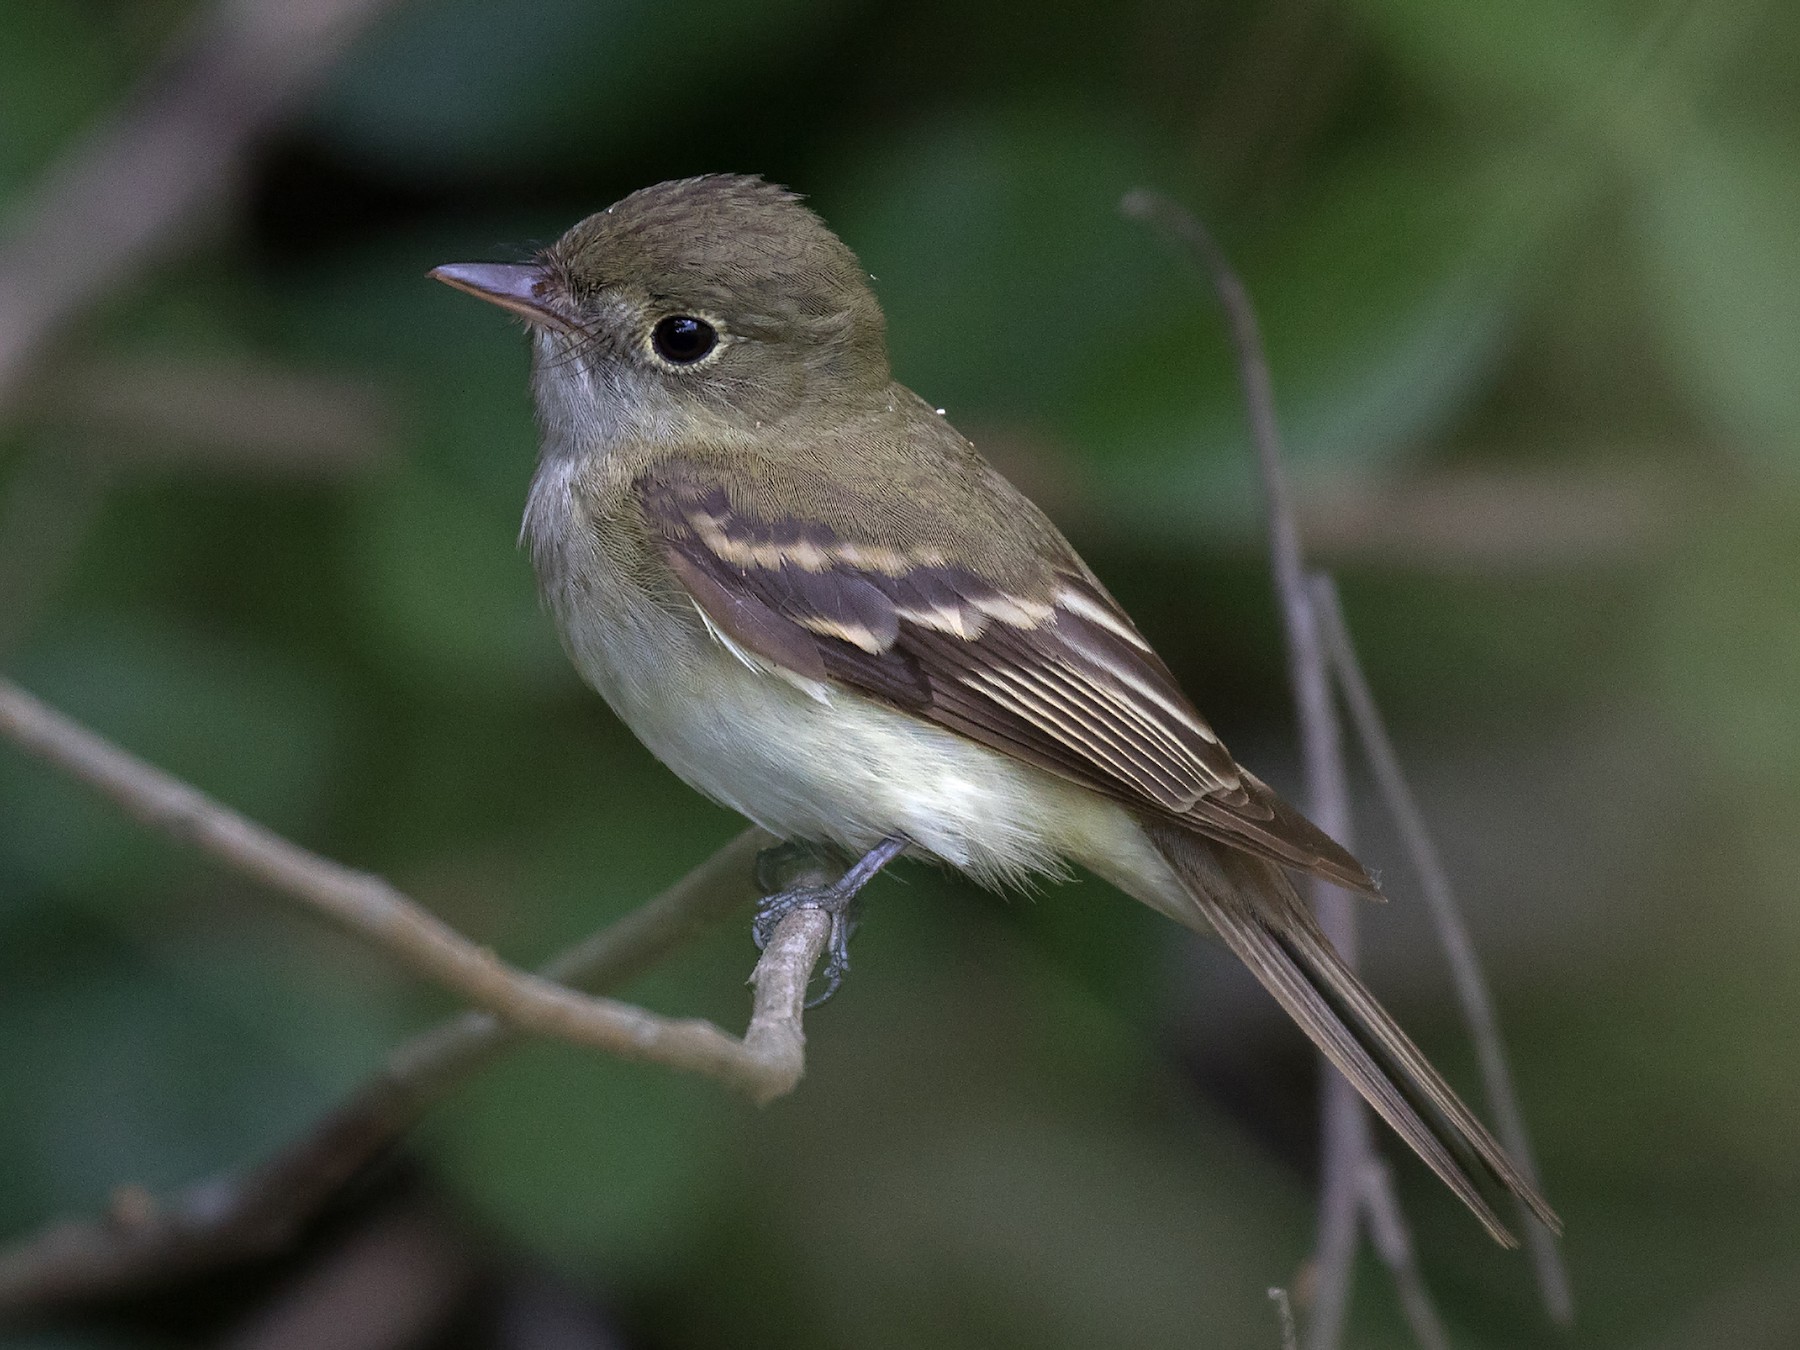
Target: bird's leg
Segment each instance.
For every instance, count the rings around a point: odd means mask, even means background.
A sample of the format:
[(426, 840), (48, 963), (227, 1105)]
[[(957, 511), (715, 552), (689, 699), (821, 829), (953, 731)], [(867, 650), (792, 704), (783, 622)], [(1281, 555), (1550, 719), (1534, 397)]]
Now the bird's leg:
[[(824, 974), (826, 986), (822, 994), (806, 1003), (808, 1009), (819, 1007), (835, 993), (849, 967), (848, 942), (856, 922), (859, 893), (882, 869), (906, 848), (905, 839), (891, 835), (872, 848), (836, 881), (827, 885), (799, 884), (767, 897), (759, 904), (752, 931), (759, 950), (767, 946), (781, 920), (798, 909), (818, 909), (831, 916), (831, 932)], [(765, 881), (772, 871), (793, 861), (792, 848), (804, 846), (788, 845), (765, 851), (758, 859), (758, 881)]]

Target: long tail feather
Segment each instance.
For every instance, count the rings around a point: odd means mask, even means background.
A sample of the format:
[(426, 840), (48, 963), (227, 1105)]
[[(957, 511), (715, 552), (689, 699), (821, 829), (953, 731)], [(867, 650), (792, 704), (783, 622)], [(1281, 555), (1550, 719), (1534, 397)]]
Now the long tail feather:
[(1174, 828), (1152, 825), (1151, 837), (1182, 879), (1202, 917), (1375, 1110), (1472, 1211), (1496, 1241), (1509, 1248), (1518, 1244), (1484, 1196), (1477, 1176), (1484, 1175), (1519, 1198), (1555, 1233), (1562, 1223), (1537, 1189), (1345, 964), (1280, 869), (1269, 862)]

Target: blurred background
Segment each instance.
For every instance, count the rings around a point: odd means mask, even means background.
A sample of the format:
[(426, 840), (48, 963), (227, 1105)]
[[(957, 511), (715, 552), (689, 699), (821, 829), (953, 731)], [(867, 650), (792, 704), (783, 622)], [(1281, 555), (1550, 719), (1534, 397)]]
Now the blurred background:
[[(1339, 574), (1350, 622), (1487, 958), (1549, 1193), (1565, 1217), (1582, 1345), (1673, 1349), (1800, 1345), (1800, 904), (1800, 149), (1800, 9), (1770, 2), (1107, 0), (1059, 5), (701, 0), (223, 0), (13, 0), (0, 8), (0, 671), (308, 847), (382, 873), (509, 959), (531, 965), (678, 878), (739, 827), (666, 774), (574, 678), (513, 542), (535, 451), (520, 333), (496, 312), (423, 279), (436, 262), (521, 256), (636, 186), (705, 170), (756, 172), (801, 189), (877, 277), (897, 369), (1061, 521), (1240, 756), (1295, 789), (1291, 705), (1231, 359), (1204, 281), (1116, 206), (1130, 187), (1163, 189), (1212, 222), (1260, 304), (1312, 554)], [(1267, 1287), (1293, 1283), (1313, 1241), (1317, 1075), (1304, 1041), (1230, 960), (1094, 881), (1001, 900), (912, 867), (873, 890), (846, 991), (808, 1022), (810, 1071), (799, 1093), (759, 1112), (708, 1083), (535, 1044), (457, 1090), (378, 1180), (288, 1259), (15, 1334), (30, 1346), (1277, 1346)], [(0, 747), (0, 1236), (101, 1209), (120, 1182), (161, 1191), (249, 1163), (287, 1140), (449, 1004), (375, 955)], [(1385, 1138), (1439, 1305), (1459, 1346), (1554, 1345), (1522, 1257), (1501, 1254), (1423, 1169)], [(1471, 1095), (1474, 1063), (1410, 873), (1364, 782), (1358, 839), (1395, 899), (1363, 914), (1370, 982)], [(623, 992), (658, 1009), (743, 1025), (748, 920), (727, 925)], [(1410, 1344), (1384, 1274), (1363, 1259), (1349, 1344)], [(293, 1308), (324, 1307), (329, 1336), (296, 1334)]]

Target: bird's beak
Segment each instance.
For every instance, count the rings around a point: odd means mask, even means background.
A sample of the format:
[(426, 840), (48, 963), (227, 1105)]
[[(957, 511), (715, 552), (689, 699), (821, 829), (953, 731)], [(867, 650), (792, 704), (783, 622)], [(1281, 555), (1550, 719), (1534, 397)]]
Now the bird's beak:
[(544, 293), (547, 276), (544, 268), (536, 264), (452, 263), (432, 268), (426, 276), (517, 313), (532, 324), (566, 327), (568, 322), (551, 304)]

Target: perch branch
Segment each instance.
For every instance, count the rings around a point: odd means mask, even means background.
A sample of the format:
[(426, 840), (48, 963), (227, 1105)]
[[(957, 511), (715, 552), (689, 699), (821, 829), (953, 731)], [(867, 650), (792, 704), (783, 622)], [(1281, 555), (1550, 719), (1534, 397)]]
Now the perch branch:
[[(771, 943), (763, 961), (771, 969), (758, 977), (757, 1009), (748, 1037), (741, 1042), (706, 1021), (669, 1019), (617, 1000), (582, 995), (541, 976), (518, 970), (469, 941), (386, 882), (312, 853), (228, 809), (189, 785), (114, 746), (6, 680), (0, 679), (0, 734), (91, 787), (136, 818), (335, 919), (456, 993), (522, 1029), (621, 1056), (715, 1077), (764, 1102), (792, 1090), (801, 1075), (792, 1037), (779, 1025), (793, 982), (784, 964), (820, 954), (810, 941), (818, 926), (799, 925), (809, 936), (808, 942)], [(803, 985), (811, 964), (796, 976)]]
[[(1538, 1168), (1507, 1058), (1495, 1007), (1470, 933), (1441, 858), (1400, 765), (1397, 754), (1359, 660), (1332, 580), (1322, 576), (1314, 581), (1315, 608), (1341, 692), (1379, 790), (1397, 828), (1420, 883), (1475, 1048), (1484, 1089), (1500, 1140), (1534, 1187), (1539, 1184)], [(1554, 1237), (1521, 1201), (1518, 1209), (1541, 1295), (1550, 1317), (1560, 1325), (1571, 1325), (1574, 1316), (1571, 1283)]]
[[(520, 1038), (515, 1028), (489, 1012), (468, 1010), (402, 1044), (363, 1086), (279, 1151), (242, 1173), (208, 1179), (160, 1202), (125, 1191), (110, 1218), (60, 1222), (0, 1252), (0, 1315), (112, 1297), (271, 1255), (288, 1247), (349, 1182), (409, 1131), (433, 1104)], [(562, 984), (600, 991), (621, 986), (753, 898), (754, 855), (774, 840), (758, 829), (744, 831), (660, 895), (542, 966), (539, 975)]]

